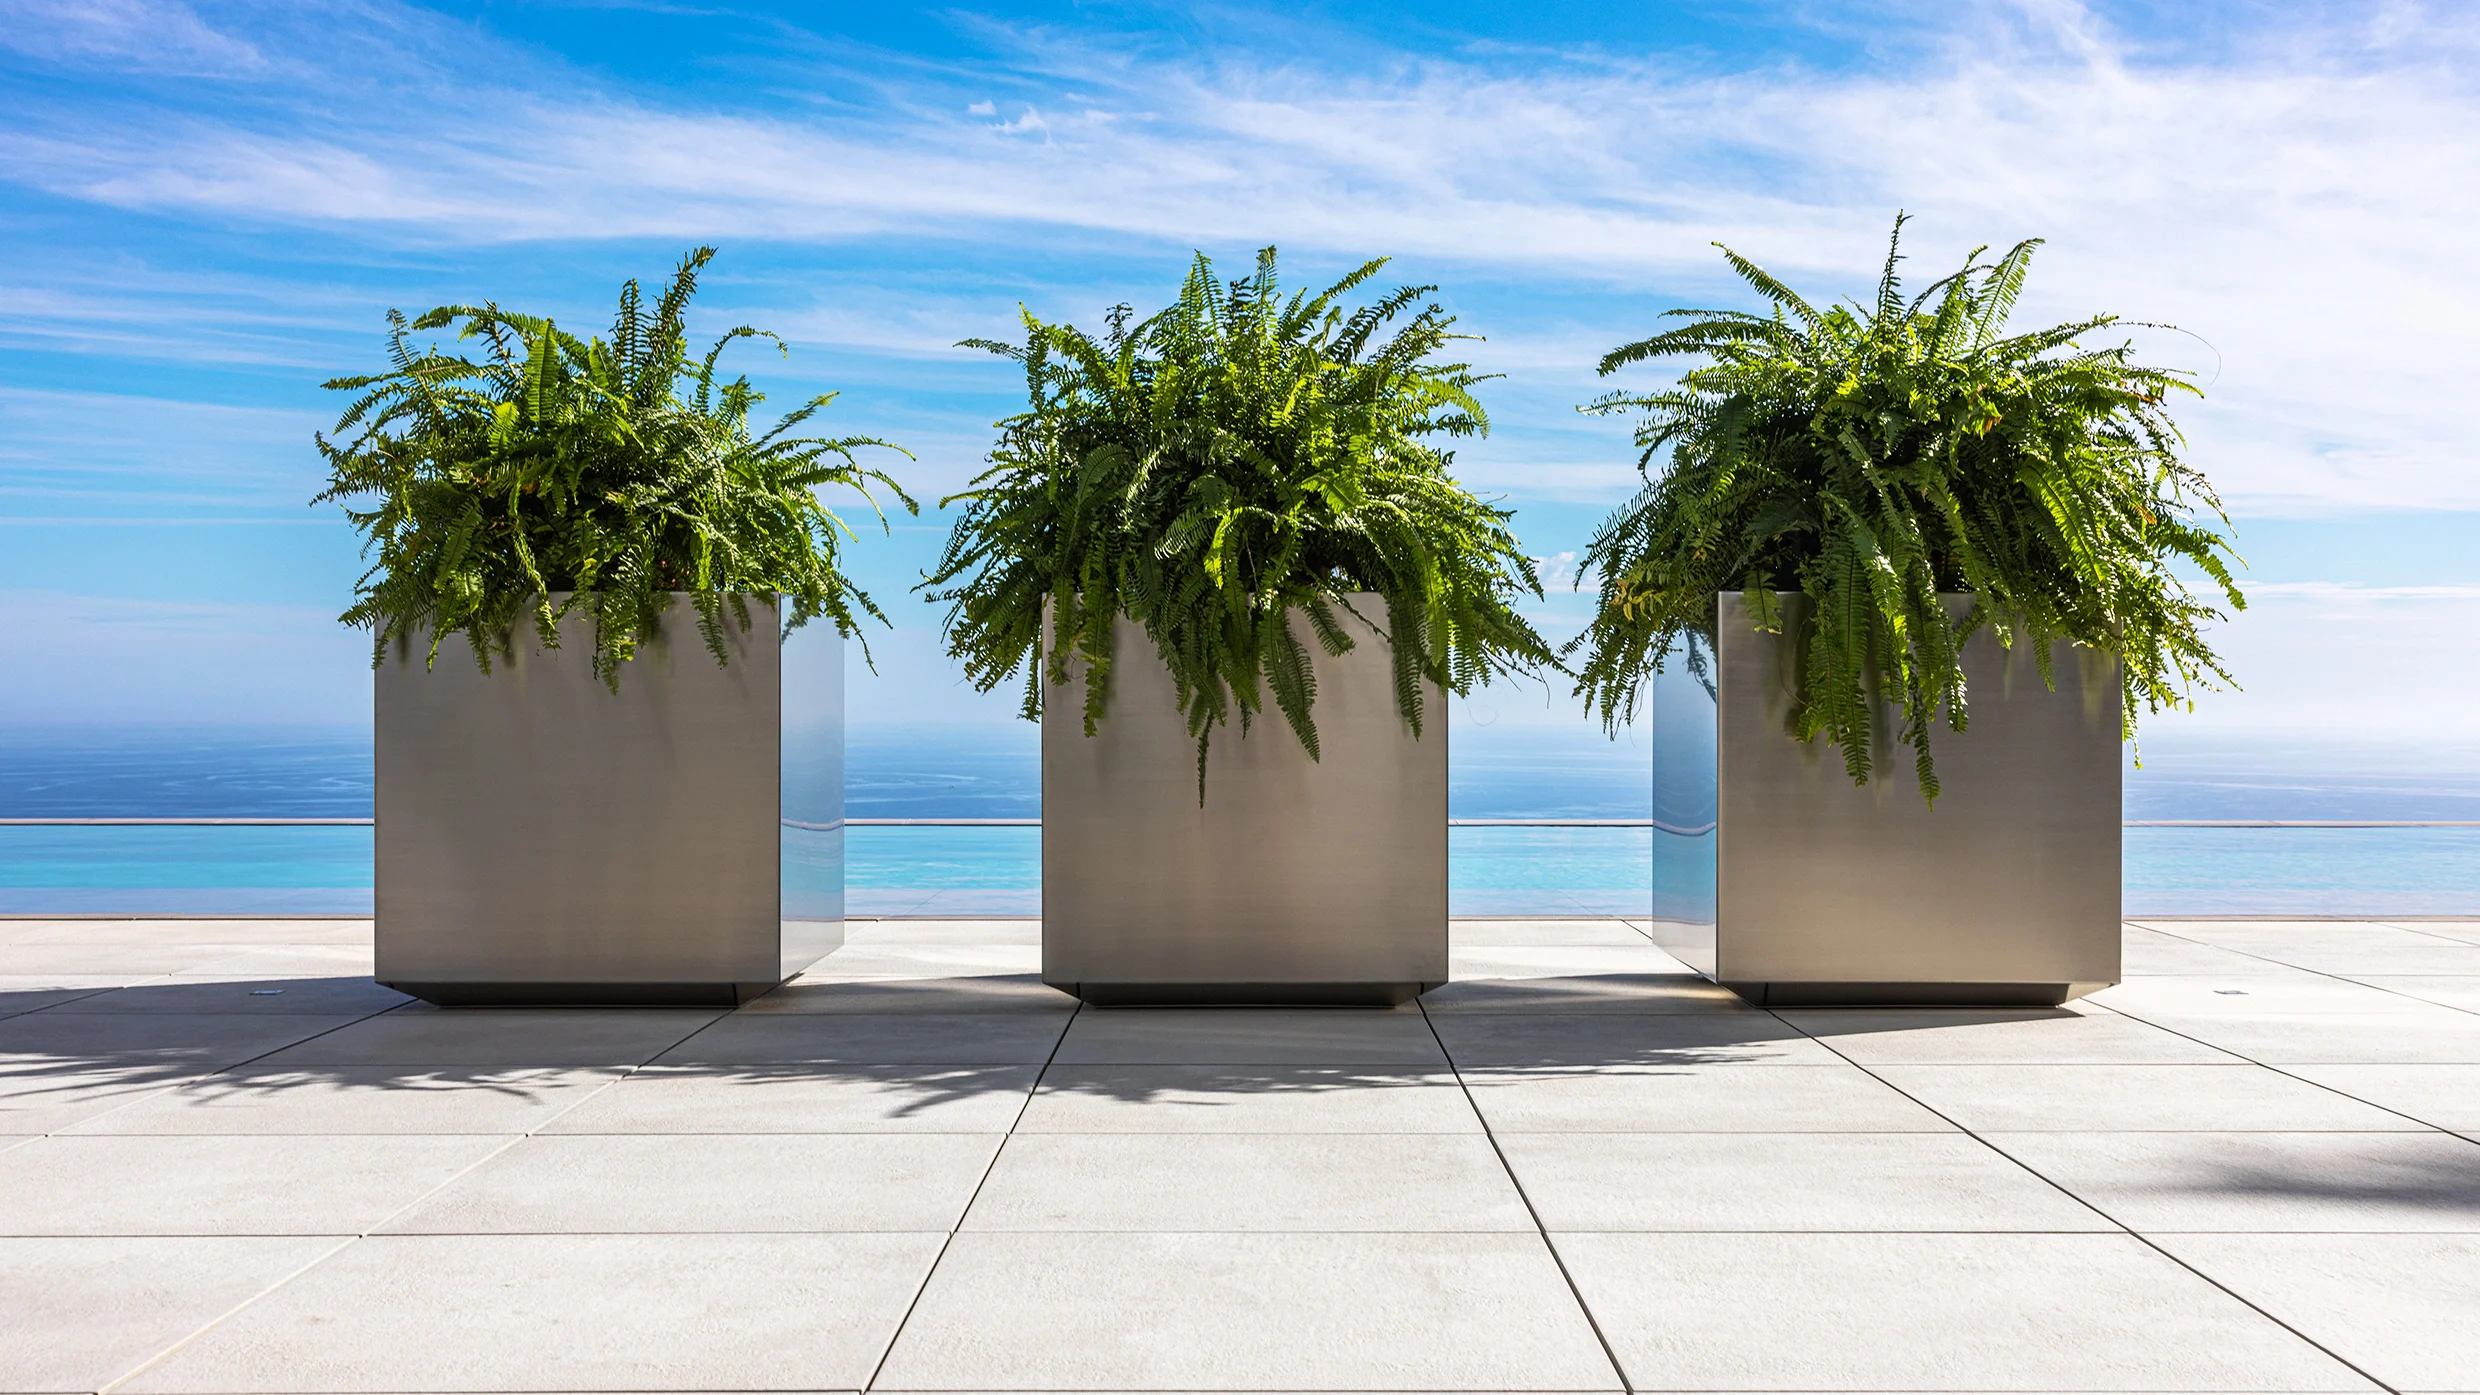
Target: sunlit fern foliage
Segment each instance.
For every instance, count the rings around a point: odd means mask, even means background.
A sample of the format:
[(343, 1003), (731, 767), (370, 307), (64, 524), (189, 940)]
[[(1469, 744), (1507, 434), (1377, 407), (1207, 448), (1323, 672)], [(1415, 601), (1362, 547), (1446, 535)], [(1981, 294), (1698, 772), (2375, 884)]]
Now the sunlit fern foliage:
[[(315, 502), (339, 501), (377, 555), (343, 621), (372, 630), (376, 663), (396, 641), (426, 643), (432, 660), (446, 635), (464, 633), (485, 672), (529, 613), (542, 645), (557, 646), (559, 620), (576, 610), (594, 618), (594, 672), (616, 691), (620, 668), (655, 631), (674, 591), (692, 593), (700, 633), (719, 664), (728, 658), (725, 624), (751, 625), (743, 593), (781, 593), (787, 631), (823, 615), (850, 636), (863, 613), (885, 622), (883, 612), (838, 569), (839, 543), (851, 530), (816, 497), (824, 485), (852, 487), (876, 510), (873, 483), (917, 509), (892, 477), (857, 463), (855, 451), (888, 444), (867, 437), (823, 438), (796, 434), (833, 396), (815, 397), (756, 435), (750, 411), (764, 399), (745, 378), (717, 379), (717, 359), (734, 340), (776, 337), (744, 325), (693, 358), (683, 323), (711, 246), (690, 252), (650, 308), (633, 279), (624, 286), (610, 338), (580, 339), (542, 318), (491, 305), (438, 307), (413, 320), (389, 311), (389, 372), (332, 379), (325, 387), (359, 394), (319, 446), (333, 473)], [(414, 345), (410, 335), (452, 325), (484, 351), (472, 358)]]
[(1478, 499), (1450, 478), (1451, 454), (1433, 442), (1486, 431), (1469, 366), (1434, 359), (1457, 336), (1427, 287), (1402, 288), (1353, 310), (1343, 300), (1385, 264), (1375, 259), (1319, 294), (1280, 292), (1274, 248), (1260, 252), (1253, 275), (1224, 282), (1199, 255), (1172, 306), (1140, 322), (1122, 305), (1099, 338), (1025, 314), (1023, 343), (970, 342), (1024, 365), (1030, 400), (1027, 411), (1002, 421), (987, 471), (953, 501), (965, 504), (928, 587), (949, 603), (948, 646), (983, 691), (1022, 674), (1024, 716), (1039, 718), (1045, 686), (1083, 668), (1085, 730), (1094, 732), (1109, 699), (1112, 623), (1124, 613), (1151, 637), (1169, 669), (1198, 754), (1200, 794), (1211, 735), (1236, 714), (1245, 733), (1267, 694), (1313, 759), (1318, 753), (1312, 659), (1286, 619), (1297, 608), (1326, 652), (1341, 655), (1355, 643), (1340, 622), (1352, 591), (1383, 596), (1387, 635), (1400, 714), (1417, 736), (1424, 724), (1424, 679), (1456, 692), (1554, 656), (1509, 603), (1520, 593), (1540, 594), (1536, 572), (1507, 526), (1509, 512)]
[[(1600, 372), (1671, 357), (1703, 358), (1664, 392), (1608, 395), (1583, 410), (1644, 415), (1636, 436), (1648, 485), (1599, 530), (1584, 563), (1600, 575), (1600, 611), (1584, 637), (1577, 693), (1612, 726), (1634, 718), (1646, 678), (1691, 634), (1713, 639), (1718, 591), (1743, 590), (1761, 628), (1780, 630), (1777, 590), (1807, 596), (1792, 734), (1838, 746), (1851, 779), (1864, 784), (1892, 754), (1873, 745), (1872, 703), (1896, 703), (1923, 797), (1937, 796), (1930, 730), (1939, 719), (1962, 731), (1970, 709), (1958, 657), (1964, 639), (1986, 624), (2007, 644), (2031, 643), (2046, 682), (2052, 641), (2082, 643), (2124, 662), (2123, 734), (2132, 738), (2138, 713), (2187, 704), (2190, 689), (2230, 681), (2198, 627), (2223, 615), (2181, 583), (2172, 562), (2192, 563), (2236, 609), (2246, 604), (2227, 567), (2226, 518), (2205, 480), (2184, 462), (2166, 398), (2198, 391), (2183, 373), (2137, 364), (2127, 342), (2090, 348), (2082, 341), (2121, 322), (2107, 315), (2019, 334), (2006, 326), (2038, 241), (1985, 263), (1977, 249), (1962, 269), (1907, 298), (1898, 275), (1901, 218), (1873, 302), (1817, 308), (1738, 253), (1722, 249), (1736, 273), (1773, 306), (1769, 314), (1676, 310), (1688, 323), (1610, 352)], [(1939, 592), (1970, 592), (1974, 604), (1959, 623), (1940, 605)]]

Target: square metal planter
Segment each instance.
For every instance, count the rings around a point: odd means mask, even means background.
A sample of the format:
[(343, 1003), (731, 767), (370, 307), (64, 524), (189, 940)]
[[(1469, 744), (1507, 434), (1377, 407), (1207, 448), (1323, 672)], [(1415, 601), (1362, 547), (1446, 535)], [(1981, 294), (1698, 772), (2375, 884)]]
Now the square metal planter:
[(481, 674), (463, 637), (452, 637), (426, 671), (420, 648), (399, 648), (375, 674), (376, 978), (391, 987), (439, 1003), (738, 1003), (770, 989), (843, 943), (843, 641), (827, 623), (808, 625), (782, 641), (774, 597), (749, 596), (750, 631), (726, 623), (733, 661), (719, 667), (697, 633), (691, 597), (676, 594), (660, 635), (623, 667), (616, 695), (591, 673), (591, 618), (569, 616), (558, 649), (538, 649), (527, 626), (512, 655)]
[(1094, 1003), (1400, 1003), (1447, 980), (1447, 708), (1442, 691), (1430, 690), (1423, 737), (1414, 738), (1396, 709), (1382, 599), (1354, 595), (1362, 619), (1341, 615), (1358, 644), (1340, 659), (1324, 654), (1299, 616), (1292, 621), (1314, 658), (1321, 760), (1313, 761), (1272, 705), (1243, 737), (1236, 721), (1213, 734), (1204, 805), (1199, 804), (1195, 745), (1176, 706), (1171, 674), (1142, 628), (1122, 616), (1115, 631), (1111, 703), (1095, 737), (1084, 734), (1080, 684), (1049, 691), (1042, 721), (1042, 974), (1045, 982)]
[[(1922, 801), (1906, 747), (1863, 789), (1854, 786), (1826, 742), (1794, 742), (1785, 725), (1797, 679), (1794, 635), (1805, 613), (1805, 597), (1784, 594), (1784, 634), (1753, 632), (1738, 593), (1720, 596), (1718, 648), (1701, 677), (1676, 657), (1654, 681), (1654, 937), (1692, 967), (1759, 1004), (2056, 1004), (2119, 981), (2121, 889), (2120, 673), (2115, 660), (2062, 642), (2052, 652), (2056, 690), (2044, 687), (2029, 649), (2006, 650), (1985, 628), (1965, 646), (1970, 722), (1963, 733), (1936, 727), (1931, 748), (1944, 791), (1933, 809)], [(1898, 729), (1890, 710), (1880, 718), (1882, 737)]]

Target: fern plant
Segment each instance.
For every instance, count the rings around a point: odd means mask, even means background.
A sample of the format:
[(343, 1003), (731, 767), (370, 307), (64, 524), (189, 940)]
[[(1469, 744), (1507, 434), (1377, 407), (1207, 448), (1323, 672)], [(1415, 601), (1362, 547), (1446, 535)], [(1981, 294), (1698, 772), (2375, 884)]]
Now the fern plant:
[[(2246, 605), (2228, 567), (2227, 518), (2203, 477), (2186, 463), (2166, 402), (2175, 393), (2202, 395), (2185, 374), (2136, 363), (2128, 342), (2087, 347), (2084, 340), (2121, 322), (2108, 314), (2023, 333), (2007, 328), (2038, 241), (2023, 242), (1992, 263), (1977, 249), (1962, 269), (1906, 299), (1899, 275), (1901, 217), (1872, 303), (1816, 307), (1737, 252), (1721, 249), (1733, 270), (1772, 306), (1770, 314), (1672, 310), (1688, 323), (1610, 352), (1600, 372), (1672, 357), (1702, 357), (1669, 390), (1610, 394), (1582, 411), (1643, 414), (1636, 438), (1647, 486), (1600, 529), (1585, 557), (1601, 589), (1575, 691), (1612, 727), (1634, 718), (1646, 678), (1691, 634), (1713, 641), (1719, 591), (1740, 589), (1759, 629), (1781, 631), (1778, 590), (1807, 597), (1790, 734), (1835, 745), (1853, 782), (1866, 784), (1892, 752), (1878, 749), (1870, 716), (1875, 702), (1897, 704), (1922, 796), (1935, 802), (1932, 726), (1965, 729), (1970, 707), (1958, 656), (1965, 640), (1986, 624), (2004, 644), (2030, 643), (2049, 684), (2051, 643), (2063, 639), (2115, 656), (2124, 668), (2122, 735), (2132, 740), (2139, 712), (2190, 704), (2189, 690), (2231, 680), (2199, 629), (2224, 614), (2183, 584), (2172, 563), (2191, 563), (2236, 610)], [(1952, 618), (1939, 593), (1969, 592), (1969, 612)]]
[[(787, 632), (823, 615), (850, 636), (863, 613), (886, 623), (884, 613), (838, 569), (839, 545), (852, 531), (815, 494), (829, 484), (856, 489), (885, 522), (869, 487), (882, 485), (910, 511), (918, 506), (888, 474), (857, 462), (859, 448), (901, 449), (870, 437), (823, 438), (796, 434), (834, 395), (813, 397), (760, 435), (749, 420), (763, 396), (744, 378), (718, 379), (717, 360), (735, 340), (777, 337), (743, 325), (693, 359), (683, 319), (712, 246), (687, 255), (651, 308), (634, 279), (624, 285), (610, 338), (579, 339), (544, 318), (485, 304), (441, 306), (411, 320), (389, 311), (388, 372), (331, 379), (326, 388), (357, 393), (330, 436), (316, 437), (332, 478), (314, 502), (339, 501), (376, 556), (342, 621), (373, 631), (375, 666), (395, 641), (427, 641), (427, 663), (448, 635), (465, 633), (483, 670), (511, 650), (513, 629), (528, 614), (543, 647), (557, 647), (560, 620), (578, 610), (594, 618), (593, 671), (616, 692), (620, 668), (655, 631), (675, 592), (691, 593), (701, 636), (719, 664), (727, 661), (726, 620), (749, 629), (744, 592), (781, 593)], [(414, 346), (410, 335), (452, 325), (484, 351), (472, 358)]]
[(965, 505), (926, 589), (950, 605), (948, 647), (982, 691), (1022, 674), (1024, 717), (1040, 718), (1046, 682), (1064, 684), (1082, 668), (1084, 729), (1093, 734), (1109, 703), (1112, 625), (1123, 614), (1145, 630), (1171, 672), (1188, 731), (1196, 739), (1201, 801), (1212, 734), (1236, 715), (1245, 734), (1268, 696), (1313, 760), (1319, 754), (1312, 659), (1288, 622), (1296, 609), (1323, 650), (1340, 656), (1356, 643), (1339, 620), (1356, 591), (1383, 597), (1386, 634), (1400, 715), (1417, 737), (1425, 725), (1424, 682), (1455, 692), (1555, 656), (1510, 603), (1520, 593), (1541, 594), (1535, 570), (1507, 526), (1509, 511), (1477, 499), (1448, 475), (1452, 454), (1433, 443), (1487, 431), (1470, 367), (1434, 357), (1457, 336), (1427, 287), (1404, 287), (1353, 310), (1342, 302), (1385, 264), (1375, 259), (1318, 294), (1280, 292), (1275, 249), (1263, 249), (1250, 276), (1221, 282), (1200, 254), (1171, 306), (1139, 322), (1121, 305), (1100, 337), (1024, 314), (1024, 342), (967, 341), (1024, 366), (1029, 408), (1001, 422), (988, 469), (951, 502)]

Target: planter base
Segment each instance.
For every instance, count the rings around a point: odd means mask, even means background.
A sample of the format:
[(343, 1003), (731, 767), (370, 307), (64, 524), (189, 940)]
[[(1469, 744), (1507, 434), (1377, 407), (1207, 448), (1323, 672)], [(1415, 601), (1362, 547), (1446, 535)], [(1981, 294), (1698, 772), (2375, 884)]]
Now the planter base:
[(2052, 1008), (2110, 985), (2103, 983), (1987, 983), (1941, 982), (1883, 983), (1830, 981), (1822, 982), (1724, 982), (1722, 986), (1757, 1007), (1850, 1006), (1920, 1007), (1976, 1006)]
[(387, 984), (391, 988), (442, 1007), (500, 1006), (505, 1007), (639, 1007), (647, 1006), (734, 1007), (748, 1002), (780, 986), (774, 981), (747, 983), (505, 983), (471, 982), (433, 983), (399, 981)]
[(1050, 985), (1095, 1006), (1289, 1006), (1394, 1007), (1410, 1001), (1439, 984), (1427, 982), (1169, 983), (1060, 983), (1051, 980)]

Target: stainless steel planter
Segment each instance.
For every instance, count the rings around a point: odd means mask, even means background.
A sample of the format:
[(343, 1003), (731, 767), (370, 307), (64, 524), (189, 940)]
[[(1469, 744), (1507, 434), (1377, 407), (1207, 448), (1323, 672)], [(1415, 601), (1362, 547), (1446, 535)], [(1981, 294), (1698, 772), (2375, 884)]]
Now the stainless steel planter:
[[(1042, 722), (1043, 980), (1091, 1002), (1402, 1002), (1447, 979), (1447, 705), (1433, 688), (1423, 737), (1415, 740), (1397, 712), (1384, 630), (1344, 616), (1359, 644), (1341, 659), (1324, 655), (1300, 618), (1294, 621), (1316, 664), (1315, 716), (1324, 759), (1313, 762), (1278, 713), (1259, 719), (1244, 738), (1236, 723), (1214, 734), (1204, 806), (1198, 800), (1195, 746), (1176, 707), (1171, 676), (1141, 628), (1122, 618), (1116, 631), (1110, 712), (1092, 739), (1083, 733), (1081, 685), (1049, 692)], [(1353, 598), (1362, 615), (1383, 623), (1383, 601), (1369, 594)]]
[(1790, 739), (1785, 720), (1797, 684), (1791, 633), (1805, 599), (1786, 595), (1786, 637), (1751, 631), (1738, 593), (1721, 596), (1718, 659), (1701, 679), (1676, 659), (1654, 685), (1655, 937), (1693, 967), (1758, 1003), (1940, 1003), (2057, 1004), (2120, 979), (2121, 680), (2115, 661), (2062, 643), (2052, 653), (2057, 690), (2044, 688), (2030, 650), (2007, 651), (1985, 630), (1965, 647), (1971, 724), (1963, 733), (1937, 728), (1931, 745), (1944, 791), (1933, 810), (1922, 802), (1908, 758), (1889, 762), (1868, 788), (1854, 788), (1832, 747)]
[(591, 620), (572, 615), (553, 651), (520, 641), (513, 657), (480, 674), (462, 637), (450, 640), (427, 671), (420, 650), (394, 652), (376, 675), (376, 969), (379, 982), (438, 1003), (734, 1003), (768, 990), (843, 942), (842, 642), (829, 624), (810, 624), (782, 643), (774, 599), (752, 596), (749, 633), (729, 625), (733, 662), (718, 667), (697, 634), (688, 596), (676, 596), (663, 635), (624, 667), (616, 696), (591, 674)]

